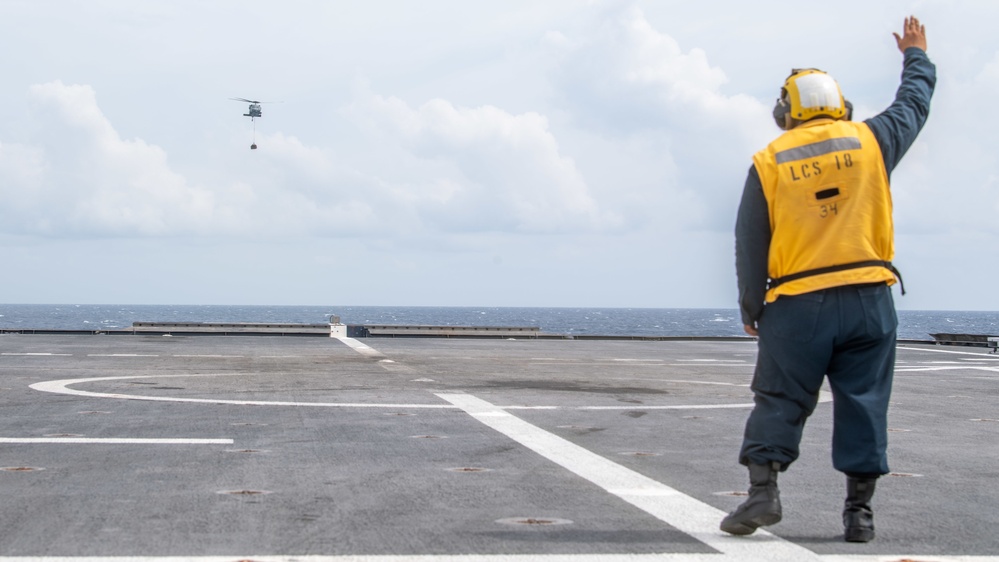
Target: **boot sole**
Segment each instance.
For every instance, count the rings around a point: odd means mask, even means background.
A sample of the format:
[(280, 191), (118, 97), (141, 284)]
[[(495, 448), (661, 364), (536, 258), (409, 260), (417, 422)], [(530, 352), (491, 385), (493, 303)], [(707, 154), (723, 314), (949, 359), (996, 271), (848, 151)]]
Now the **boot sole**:
[(742, 536), (752, 534), (758, 527), (767, 526), (780, 522), (782, 518), (782, 514), (766, 513), (741, 522), (726, 525), (727, 521), (723, 519), (721, 530), (733, 535)]
[(844, 538), (846, 542), (863, 543), (869, 542), (875, 538), (875, 533), (873, 529), (867, 529), (861, 528), (859, 529), (847, 529), (845, 532)]

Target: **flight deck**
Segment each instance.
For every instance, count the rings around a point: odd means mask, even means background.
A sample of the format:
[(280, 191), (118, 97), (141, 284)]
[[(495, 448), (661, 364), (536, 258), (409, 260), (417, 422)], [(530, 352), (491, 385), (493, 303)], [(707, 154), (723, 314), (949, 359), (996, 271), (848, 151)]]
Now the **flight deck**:
[(806, 428), (800, 460), (779, 478), (785, 520), (749, 537), (731, 537), (717, 529), (722, 516), (744, 500), (748, 473), (736, 462), (744, 423), (752, 404), (751, 381), (756, 352), (754, 340), (639, 341), (518, 338), (415, 338), (162, 335), (137, 333), (129, 335), (3, 334), (0, 343), (0, 562), (141, 561), (265, 562), (656, 561), (999, 562), (999, 405), (999, 357), (986, 349), (900, 343), (890, 415), (889, 474), (880, 480), (873, 504), (878, 538), (864, 545), (842, 540), (844, 477), (830, 467), (831, 397), (826, 391)]

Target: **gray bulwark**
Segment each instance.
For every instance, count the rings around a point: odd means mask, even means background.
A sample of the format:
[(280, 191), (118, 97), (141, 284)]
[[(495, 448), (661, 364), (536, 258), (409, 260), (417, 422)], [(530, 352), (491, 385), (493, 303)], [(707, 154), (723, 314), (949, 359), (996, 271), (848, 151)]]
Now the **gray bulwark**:
[[(133, 322), (130, 332), (148, 334), (204, 335), (266, 335), (331, 336), (331, 324), (267, 323), (211, 323), (189, 322)], [(537, 338), (542, 334), (539, 327), (450, 326), (408, 325), (365, 325), (349, 327), (349, 335), (355, 337), (465, 337), (500, 338), (504, 337)]]
[(382, 337), (408, 337), (412, 336), (425, 337), (518, 337), (537, 338), (540, 334), (540, 327), (505, 327), (483, 326), (432, 326), (410, 325), (364, 325), (365, 336)]
[(188, 322), (133, 322), (130, 332), (137, 333), (166, 334), (237, 335), (305, 335), (330, 336), (331, 330), (331, 325), (327, 323), (319, 324), (280, 323), (210, 323)]

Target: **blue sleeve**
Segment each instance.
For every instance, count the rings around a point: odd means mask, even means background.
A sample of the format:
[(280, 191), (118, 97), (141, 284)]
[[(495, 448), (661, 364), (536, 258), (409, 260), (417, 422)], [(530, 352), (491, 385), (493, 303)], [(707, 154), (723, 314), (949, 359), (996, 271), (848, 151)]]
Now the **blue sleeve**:
[(769, 210), (756, 167), (752, 165), (747, 176), (736, 222), (736, 266), (741, 316), (744, 325), (754, 325), (763, 313), (768, 276), (768, 262), (771, 237)]
[(885, 165), (889, 176), (913, 143), (926, 121), (936, 80), (935, 67), (924, 51), (918, 48), (911, 47), (905, 50), (901, 83), (892, 104), (883, 112), (865, 122), (871, 129), (880, 145)]

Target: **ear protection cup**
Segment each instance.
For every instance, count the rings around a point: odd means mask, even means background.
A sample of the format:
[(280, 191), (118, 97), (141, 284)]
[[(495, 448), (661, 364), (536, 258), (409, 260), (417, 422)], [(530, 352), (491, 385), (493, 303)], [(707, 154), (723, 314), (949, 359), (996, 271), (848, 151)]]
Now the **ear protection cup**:
[(844, 103), (846, 112), (845, 116), (842, 120), (848, 121), (852, 121), (853, 104), (848, 100), (844, 99)]
[(778, 128), (785, 130), (786, 128), (786, 116), (790, 110), (790, 105), (787, 103), (782, 94), (782, 97), (778, 98), (773, 109), (772, 115)]

